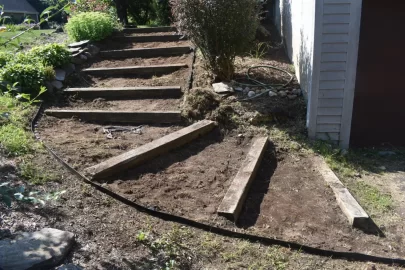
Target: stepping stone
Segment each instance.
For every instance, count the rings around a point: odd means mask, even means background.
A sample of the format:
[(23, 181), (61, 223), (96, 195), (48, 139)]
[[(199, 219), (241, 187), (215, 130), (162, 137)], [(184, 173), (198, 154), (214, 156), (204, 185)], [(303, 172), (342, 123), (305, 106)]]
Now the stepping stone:
[(106, 88), (70, 88), (64, 91), (65, 93), (78, 95), (82, 98), (105, 98), (113, 100), (125, 99), (156, 98), (171, 98), (180, 97), (182, 94), (180, 86), (161, 86), (157, 87), (128, 87)]
[(238, 218), (252, 182), (255, 178), (266, 148), (268, 141), (268, 137), (263, 137), (255, 140), (247, 156), (227, 192), (217, 211), (218, 214), (237, 221)]
[(82, 70), (84, 72), (93, 75), (126, 75), (130, 74), (137, 75), (151, 75), (149, 74), (156, 75), (167, 74), (178, 70), (182, 68), (186, 68), (189, 66), (186, 64), (170, 64), (168, 65), (162, 65), (140, 66), (117, 67), (115, 68), (90, 68)]
[(138, 28), (124, 28), (123, 32), (126, 33), (148, 33), (167, 32), (175, 32), (177, 31), (176, 27), (168, 26), (164, 27), (156, 27)]
[(62, 69), (55, 69), (55, 76), (56, 80), (60, 81), (64, 81), (66, 77), (66, 71)]
[(104, 178), (121, 172), (128, 169), (136, 166), (163, 154), (171, 150), (186, 144), (191, 141), (211, 131), (216, 126), (215, 122), (207, 120), (203, 120), (185, 128), (156, 140), (130, 151), (118, 156), (114, 157), (85, 170), (93, 179)]
[(88, 43), (89, 45), (90, 40), (86, 40), (82, 41), (69, 44), (68, 47), (71, 48), (83, 48), (87, 46)]
[(50, 228), (46, 228), (39, 231), (30, 233), (24, 233), (15, 239), (5, 239), (0, 241), (0, 268), (6, 270), (44, 269), (48, 269), (59, 264), (66, 256), (74, 244), (74, 235), (73, 233)]
[(51, 116), (59, 118), (71, 118), (73, 117), (78, 118), (84, 121), (102, 123), (116, 123), (139, 124), (147, 124), (170, 123), (177, 123), (181, 121), (181, 111), (152, 111), (148, 112), (140, 111), (135, 112), (125, 111), (114, 111), (92, 110), (45, 110), (45, 114)]
[(181, 55), (189, 53), (193, 50), (190, 46), (179, 46), (177, 47), (154, 48), (145, 48), (133, 49), (119, 50), (101, 51), (100, 54), (103, 57), (119, 58), (142, 57), (151, 57), (168, 56)]
[(158, 35), (156, 36), (116, 36), (115, 35), (114, 40), (120, 40), (123, 42), (128, 42), (126, 43), (133, 42), (143, 43), (150, 42), (170, 42), (177, 41), (186, 40), (183, 35)]

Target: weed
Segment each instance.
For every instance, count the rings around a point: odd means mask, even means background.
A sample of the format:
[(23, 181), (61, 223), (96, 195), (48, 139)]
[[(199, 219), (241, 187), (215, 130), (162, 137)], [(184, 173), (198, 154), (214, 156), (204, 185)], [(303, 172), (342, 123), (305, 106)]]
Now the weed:
[(56, 175), (53, 174), (44, 169), (39, 167), (31, 161), (27, 161), (27, 159), (26, 160), (22, 162), (19, 166), (20, 172), (23, 177), (30, 183), (36, 185), (41, 185), (46, 183), (47, 182), (56, 180)]
[(367, 210), (369, 212), (375, 215), (389, 212), (393, 207), (393, 201), (391, 196), (387, 194), (384, 194), (376, 188), (362, 181), (357, 181), (356, 183), (350, 186), (352, 191), (362, 204)]
[(23, 129), (15, 125), (11, 124), (8, 124), (0, 126), (0, 137), (1, 147), (10, 155), (16, 156), (30, 153), (34, 151), (36, 143), (30, 134)]
[(263, 56), (267, 56), (266, 55), (270, 47), (270, 46), (268, 43), (264, 42), (256, 42), (252, 50), (250, 51), (249, 55), (253, 58), (257, 59), (261, 59), (265, 57)]

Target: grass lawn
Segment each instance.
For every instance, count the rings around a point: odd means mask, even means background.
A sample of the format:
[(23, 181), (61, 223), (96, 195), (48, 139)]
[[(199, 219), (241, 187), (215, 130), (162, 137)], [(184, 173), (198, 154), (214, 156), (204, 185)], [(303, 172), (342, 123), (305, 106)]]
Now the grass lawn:
[[(6, 46), (0, 46), (0, 51), (13, 51), (21, 49), (20, 44), (24, 47), (29, 46), (33, 44), (37, 44), (41, 43), (41, 40), (44, 40), (44, 35), (41, 36), (41, 34), (46, 34), (46, 36), (45, 37), (52, 33), (55, 30), (51, 29), (49, 30), (32, 30), (24, 34), (11, 42)], [(8, 40), (9, 39), (21, 33), (21, 31), (17, 31), (15, 32), (4, 32), (0, 33), (0, 44), (2, 44)]]

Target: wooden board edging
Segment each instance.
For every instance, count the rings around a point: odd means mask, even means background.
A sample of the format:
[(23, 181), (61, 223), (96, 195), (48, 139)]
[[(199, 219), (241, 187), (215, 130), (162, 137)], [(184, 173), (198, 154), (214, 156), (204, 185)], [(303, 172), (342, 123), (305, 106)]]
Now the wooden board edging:
[(115, 50), (101, 51), (99, 56), (106, 58), (118, 58), (141, 57), (154, 57), (173, 56), (186, 54), (192, 52), (192, 47), (188, 46), (171, 46), (173, 47), (151, 48), (139, 48), (131, 49)]
[(142, 66), (129, 66), (125, 67), (105, 68), (93, 68), (83, 69), (82, 71), (89, 74), (94, 75), (125, 75), (132, 74), (136, 75), (155, 74), (161, 74), (170, 73), (178, 70), (182, 68), (186, 68), (189, 66), (183, 63), (181, 64), (160, 65)]
[(146, 144), (130, 151), (109, 159), (96, 165), (86, 169), (86, 174), (90, 175), (92, 179), (96, 179), (108, 177), (114, 174), (118, 174), (124, 170), (126, 170), (143, 163), (169, 151), (173, 149), (181, 146), (209, 132), (217, 125), (214, 121), (204, 120), (170, 134)]
[(168, 32), (173, 32), (177, 31), (176, 27), (172, 26), (164, 26), (162, 27), (154, 27), (136, 28), (124, 28), (123, 31), (125, 33), (135, 33), (133, 34), (140, 33), (149, 33)]
[(318, 155), (315, 159), (316, 166), (318, 170), (324, 179), (334, 192), (337, 202), (342, 211), (348, 219), (350, 224), (354, 227), (367, 229), (370, 222), (370, 218), (364, 209), (360, 205), (345, 186), (342, 183), (332, 170), (328, 166), (323, 158)]
[(222, 201), (217, 211), (218, 214), (237, 221), (241, 211), (244, 202), (248, 193), (250, 186), (255, 178), (266, 148), (268, 144), (268, 137), (263, 137), (255, 139), (251, 147), (247, 156)]

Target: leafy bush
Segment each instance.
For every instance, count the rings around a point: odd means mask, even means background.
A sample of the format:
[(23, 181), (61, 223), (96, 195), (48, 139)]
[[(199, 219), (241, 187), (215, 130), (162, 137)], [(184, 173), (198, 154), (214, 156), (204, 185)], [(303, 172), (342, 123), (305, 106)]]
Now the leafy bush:
[(169, 2), (169, 0), (154, 0), (153, 3), (155, 12), (155, 16), (156, 16), (155, 20), (158, 25), (168, 25), (170, 24), (172, 20), (171, 13), (171, 8)]
[(45, 66), (60, 67), (70, 62), (71, 55), (66, 46), (59, 44), (53, 43), (55, 44), (50, 44), (43, 46), (35, 47), (30, 50), (28, 54), (29, 56), (33, 57), (37, 57), (42, 61)]
[(6, 52), (0, 52), (0, 68), (6, 65), (13, 57), (14, 56), (10, 53)]
[(220, 79), (225, 80), (230, 80), (234, 73), (234, 60), (237, 55), (242, 55), (248, 52), (250, 44), (254, 40), (256, 31), (259, 23), (259, 11), (257, 1), (253, 0), (218, 0), (214, 1), (210, 0), (171, 0), (174, 15), (178, 22), (180, 29), (187, 34), (190, 38), (201, 50), (203, 56), (212, 72)]
[(19, 86), (28, 90), (33, 93), (37, 93), (42, 85), (44, 84), (45, 76), (45, 67), (40, 64), (24, 64), (13, 62), (9, 62), (2, 70), (0, 74), (3, 81), (11, 83), (18, 83)]
[(111, 1), (105, 0), (76, 0), (76, 3), (72, 5), (71, 9), (72, 13), (89, 12), (93, 12), (91, 11), (98, 12), (109, 13), (110, 11), (111, 5), (110, 7)]
[(100, 12), (87, 12), (85, 13), (80, 13), (74, 16), (70, 19), (66, 25), (66, 29), (68, 34), (70, 38), (76, 41), (87, 40), (98, 41), (103, 39), (107, 37), (112, 34), (115, 24), (111, 16)]
[(16, 156), (26, 154), (32, 152), (35, 146), (35, 142), (29, 134), (23, 129), (14, 125), (14, 124), (10, 123), (5, 125), (0, 126), (0, 136), (1, 146), (8, 154)]

